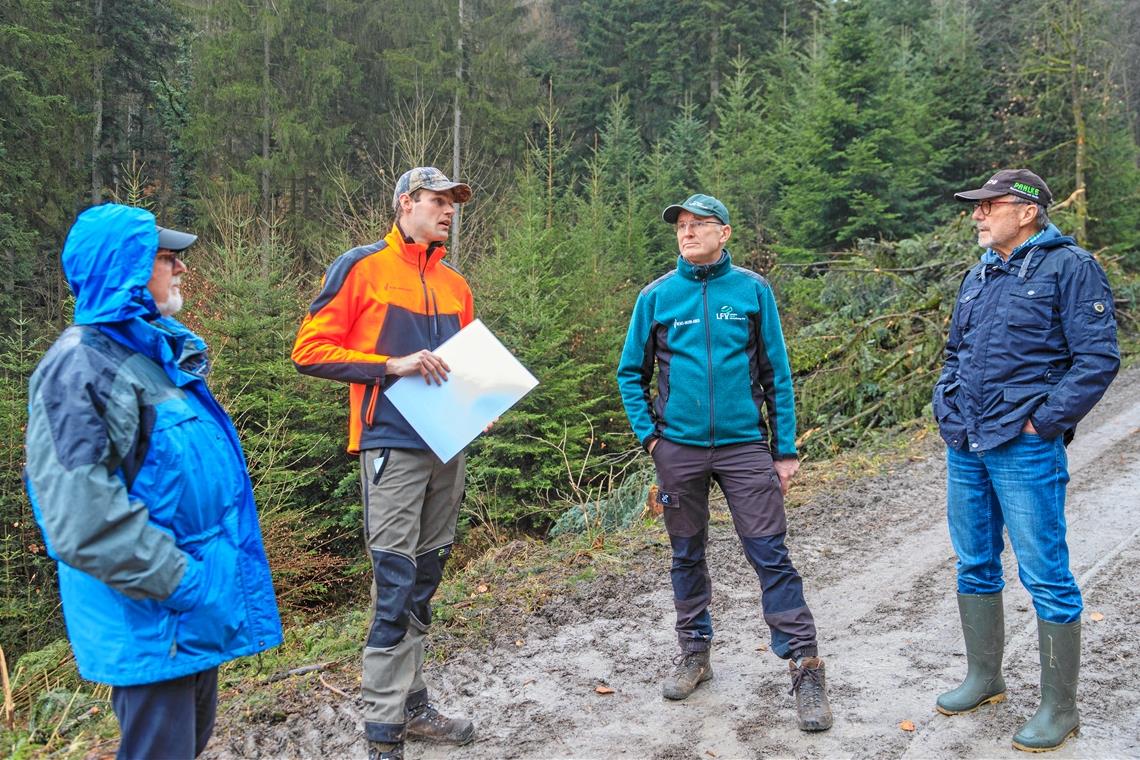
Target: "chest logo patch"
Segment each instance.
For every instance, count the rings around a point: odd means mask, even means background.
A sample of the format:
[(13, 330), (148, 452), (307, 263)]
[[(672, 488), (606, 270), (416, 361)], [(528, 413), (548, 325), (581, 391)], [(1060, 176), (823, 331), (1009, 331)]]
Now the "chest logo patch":
[(716, 315), (717, 320), (744, 321), (748, 318), (735, 312), (731, 305), (725, 305), (720, 308)]

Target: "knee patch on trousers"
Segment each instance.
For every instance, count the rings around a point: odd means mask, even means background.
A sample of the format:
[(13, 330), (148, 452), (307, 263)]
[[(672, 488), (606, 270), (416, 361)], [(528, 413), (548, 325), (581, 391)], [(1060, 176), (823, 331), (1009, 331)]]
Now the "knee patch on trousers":
[(705, 560), (706, 531), (701, 531), (693, 537), (670, 536), (673, 556), (671, 567), (671, 574), (675, 595), (678, 599), (687, 599), (693, 597), (703, 597), (708, 591), (708, 579), (707, 570), (704, 564)]
[(429, 551), (417, 556), (415, 581), (411, 596), (410, 612), (417, 622), (425, 628), (431, 624), (431, 600), (441, 581), (445, 564), (452, 551), (452, 545), (449, 544)]
[(802, 580), (792, 564), (784, 540), (785, 535), (781, 533), (773, 536), (741, 538), (741, 541), (746, 555), (759, 577), (763, 592), (763, 607), (765, 614), (769, 615), (805, 607)]
[(389, 648), (402, 641), (407, 632), (409, 608), (416, 576), (416, 564), (406, 556), (381, 550), (371, 550), (376, 597), (372, 626), (368, 634), (367, 646), (375, 648)]

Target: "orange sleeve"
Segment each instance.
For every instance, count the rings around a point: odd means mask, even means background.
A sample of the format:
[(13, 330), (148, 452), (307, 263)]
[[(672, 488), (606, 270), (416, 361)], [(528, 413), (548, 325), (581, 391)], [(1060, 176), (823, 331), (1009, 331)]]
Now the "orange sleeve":
[[(351, 345), (350, 338), (358, 321), (364, 317), (375, 321), (378, 330), (385, 304), (372, 304), (378, 313), (363, 313), (368, 306), (359, 292), (363, 284), (353, 265), (358, 261), (346, 260), (347, 254), (332, 264), (323, 280), (321, 291), (313, 302), (299, 329), (291, 355), (296, 368), (303, 374), (350, 383), (372, 383), (385, 377), (387, 356), (357, 349)], [(375, 346), (375, 334), (370, 344)]]

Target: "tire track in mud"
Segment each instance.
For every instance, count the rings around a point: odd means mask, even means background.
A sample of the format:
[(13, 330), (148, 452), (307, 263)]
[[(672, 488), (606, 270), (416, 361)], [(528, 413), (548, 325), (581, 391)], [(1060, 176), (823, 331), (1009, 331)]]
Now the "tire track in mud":
[[(508, 622), (494, 644), (478, 651), (459, 651), (444, 666), (429, 665), (428, 680), (440, 705), (475, 719), (479, 738), (462, 749), (409, 743), (408, 758), (756, 758), (911, 757), (915, 758), (1026, 757), (1010, 748), (1010, 737), (1036, 707), (1038, 674), (1035, 618), (1028, 594), (1020, 587), (1011, 551), (1006, 551), (1007, 702), (950, 719), (933, 711), (935, 695), (956, 684), (965, 671), (954, 589), (954, 559), (945, 524), (945, 470), (940, 443), (929, 440), (913, 459), (884, 474), (844, 483), (789, 513), (789, 545), (818, 625), (835, 720), (832, 730), (815, 735), (798, 732), (785, 663), (766, 651), (768, 634), (760, 612), (759, 587), (725, 512), (715, 514), (708, 547), (716, 631), (713, 659), (715, 677), (682, 703), (666, 702), (660, 695), (660, 682), (676, 650), (665, 535), (646, 561), (622, 577), (602, 575), (529, 617)], [(1070, 450), (1069, 539), (1072, 565), (1086, 597), (1081, 690), (1082, 733), (1052, 757), (1140, 757), (1140, 498), (1140, 368), (1123, 374), (1080, 430)], [(335, 698), (318, 690), (308, 694), (315, 704), (287, 704), (288, 719), (277, 725), (230, 725), (203, 756), (215, 760), (243, 757), (335, 758), (365, 755), (357, 700), (321, 704)], [(593, 690), (603, 682), (616, 692), (602, 697)], [(902, 720), (913, 721), (916, 731), (900, 731)], [(1089, 622), (1093, 610), (1105, 615), (1102, 622)]]

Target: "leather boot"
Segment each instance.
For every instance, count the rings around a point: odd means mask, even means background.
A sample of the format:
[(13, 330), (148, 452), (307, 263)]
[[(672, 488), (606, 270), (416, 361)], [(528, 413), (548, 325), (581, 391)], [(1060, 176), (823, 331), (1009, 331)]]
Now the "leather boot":
[(663, 695), (666, 699), (675, 700), (683, 700), (693, 693), (699, 684), (712, 678), (714, 674), (711, 667), (711, 649), (699, 652), (683, 652), (676, 656), (673, 661), (675, 667), (674, 671), (665, 681), (663, 685)]
[(465, 745), (475, 738), (475, 729), (472, 721), (464, 718), (450, 718), (442, 714), (431, 703), (423, 703), (407, 711), (406, 731), (409, 738), (459, 745)]
[(1004, 622), (1002, 593), (992, 594), (958, 594), (958, 604), (967, 657), (967, 676), (960, 686), (939, 696), (936, 702), (937, 711), (945, 715), (953, 715), (972, 711), (983, 705), (1004, 701), (1006, 688), (1002, 673), (1002, 661), (1004, 646)]
[(798, 668), (793, 660), (788, 663), (792, 680), (792, 687), (788, 694), (795, 694), (799, 726), (802, 731), (822, 731), (830, 728), (833, 720), (826, 691), (825, 669), (823, 660), (817, 657), (806, 657), (801, 660), (801, 664)]
[(1039, 752), (1057, 749), (1070, 737), (1079, 733), (1079, 715), (1076, 702), (1080, 657), (1081, 620), (1065, 624), (1050, 623), (1038, 617), (1039, 653), (1041, 668), (1041, 702), (1035, 714), (1014, 736), (1013, 747), (1023, 751)]

